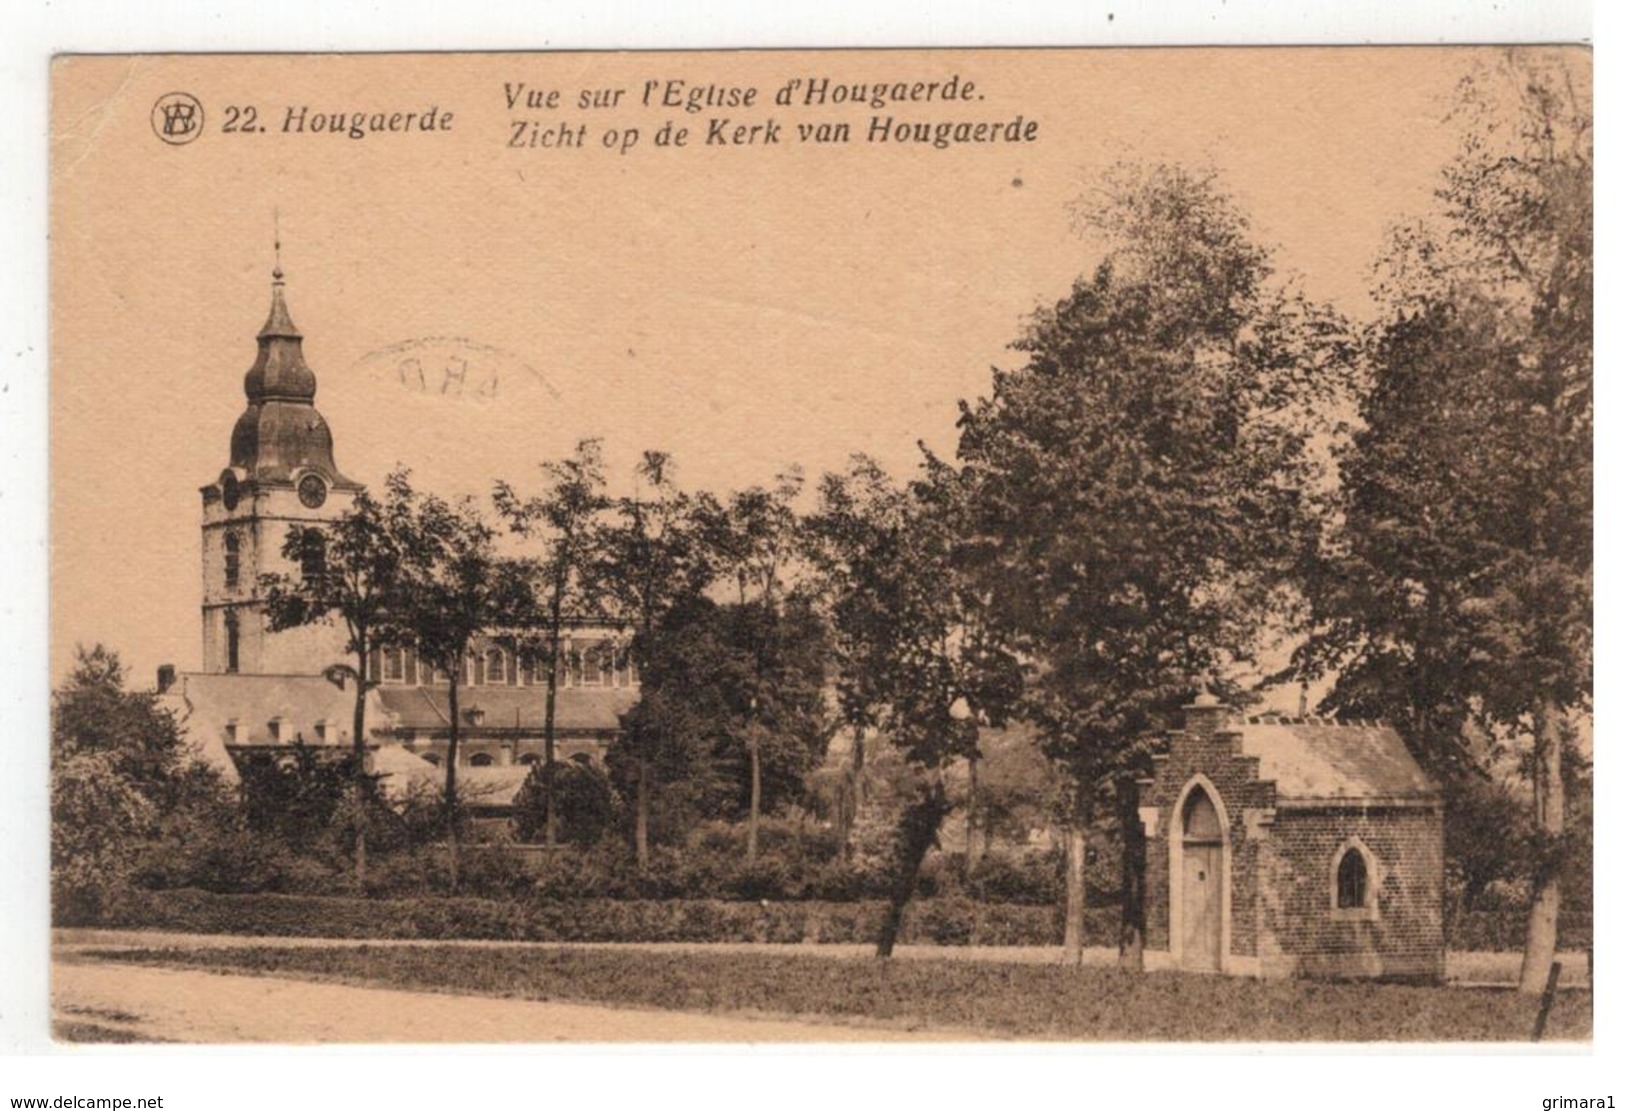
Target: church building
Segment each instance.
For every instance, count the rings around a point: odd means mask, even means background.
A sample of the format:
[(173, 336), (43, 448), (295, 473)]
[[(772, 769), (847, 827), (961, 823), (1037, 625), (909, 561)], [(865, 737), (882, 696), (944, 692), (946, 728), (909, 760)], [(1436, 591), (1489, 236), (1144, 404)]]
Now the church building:
[[(264, 610), (260, 576), (311, 572), (285, 556), (290, 533), (316, 529), (344, 514), (365, 486), (338, 470), (331, 429), (314, 404), (317, 384), (287, 305), (281, 266), (273, 271), (270, 312), (257, 337), (258, 355), (243, 380), (247, 406), (232, 429), (228, 465), (202, 488), (202, 670), (186, 673), (160, 668), (158, 689), (206, 760), (233, 779), (241, 755), (292, 743), (349, 747), (354, 695), (323, 673), (349, 659), (342, 624), (326, 623), (272, 632)], [(459, 691), (459, 779), (475, 802), (500, 811), (542, 755), (545, 672), (509, 638), (494, 634), (480, 640), (464, 664)], [(398, 793), (414, 780), (439, 782), (449, 740), (448, 677), (419, 663), (411, 649), (376, 650), (369, 662), (368, 749), (387, 793)], [(561, 668), (554, 732), (558, 758), (598, 758), (637, 697), (636, 673), (610, 630), (582, 626), (573, 631)], [(305, 545), (303, 561), (320, 560), (321, 545)]]

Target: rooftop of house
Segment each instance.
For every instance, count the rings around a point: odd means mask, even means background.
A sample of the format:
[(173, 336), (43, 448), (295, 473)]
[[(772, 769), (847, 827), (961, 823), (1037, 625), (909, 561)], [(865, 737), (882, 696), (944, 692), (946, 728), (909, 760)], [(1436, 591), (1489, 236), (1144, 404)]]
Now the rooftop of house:
[[(353, 691), (341, 689), (319, 675), (293, 675), (182, 673), (160, 696), (161, 703), (171, 708), (200, 758), (235, 783), (238, 774), (226, 748), (227, 744), (243, 746), (286, 744), (300, 739), (311, 744), (349, 744), (354, 705)], [(388, 724), (386, 709), (375, 693), (369, 697), (368, 713), (369, 733)]]
[[(459, 688), (459, 710), (465, 730), (470, 726), (470, 715), (478, 711), (481, 720), (477, 730), (482, 733), (506, 731), (538, 732), (544, 727), (545, 691), (536, 687), (479, 686)], [(567, 687), (557, 690), (554, 729), (563, 732), (604, 732), (618, 730), (621, 717), (637, 702), (639, 691), (628, 688), (595, 688)], [(440, 731), (450, 724), (449, 692), (446, 686), (381, 686), (375, 691), (390, 717), (393, 727), (404, 730)]]

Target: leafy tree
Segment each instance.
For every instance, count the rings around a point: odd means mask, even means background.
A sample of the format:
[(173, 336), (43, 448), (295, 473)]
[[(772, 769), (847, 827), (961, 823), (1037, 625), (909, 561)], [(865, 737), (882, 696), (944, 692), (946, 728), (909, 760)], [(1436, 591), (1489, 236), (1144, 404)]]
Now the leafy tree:
[(272, 631), (339, 621), (345, 632), (345, 648), (353, 664), (334, 663), (328, 672), (335, 680), (353, 682), (352, 758), (347, 765), (352, 776), (355, 876), (358, 883), (365, 882), (368, 812), (373, 800), (366, 768), (366, 696), (375, 683), (367, 678), (369, 656), (378, 648), (401, 643), (406, 632), (401, 623), (401, 589), (404, 557), (397, 526), (409, 516), (413, 495), (406, 470), (398, 470), (387, 476), (385, 501), (379, 502), (363, 490), (341, 516), (318, 527), (290, 529), (283, 546), (284, 558), (314, 572), (300, 575), (270, 574), (261, 577), (265, 612)]
[(735, 665), (720, 672), (734, 681), (721, 693), (732, 710), (732, 726), (721, 734), (718, 754), (736, 767), (748, 767), (750, 777), (736, 776), (732, 782), (749, 788), (731, 792), (736, 807), (747, 819), (747, 859), (750, 855), (750, 831), (759, 813), (774, 813), (789, 804), (804, 801), (807, 777), (824, 755), (831, 733), (825, 698), (826, 637), (823, 624), (804, 596), (794, 594), (774, 608), (765, 600), (716, 608), (720, 645)]
[(298, 741), (281, 751), (252, 753), (239, 759), (242, 816), (248, 829), (284, 845), (296, 853), (306, 854), (320, 849), (322, 840), (334, 827), (358, 778), (366, 778), (369, 797), (375, 784), (363, 771), (358, 777), (355, 766), (357, 758), (353, 751), (336, 760), (332, 752)]
[(1040, 752), (1030, 728), (1018, 722), (1008, 729), (985, 733), (979, 746), (977, 805), (979, 812), (976, 824), (967, 828), (967, 870), (973, 871), (983, 855), (991, 849), (996, 837), (1024, 844), (1033, 831), (1050, 827), (1056, 810), (1058, 785), (1054, 767)]
[(1332, 707), (1396, 720), (1418, 746), (1421, 758), (1447, 777), (1472, 764), (1461, 742), (1471, 728), (1528, 738), (1537, 840), (1530, 921), (1520, 987), (1540, 992), (1555, 952), (1561, 865), (1566, 849), (1563, 758), (1566, 732), (1590, 712), (1592, 656), (1592, 229), (1591, 107), (1562, 55), (1513, 51), (1462, 82), (1455, 117), (1465, 129), (1461, 151), (1443, 172), (1437, 218), (1399, 231), (1382, 267), (1385, 317), (1374, 337), (1359, 430), (1343, 458), (1345, 533), (1316, 580), (1321, 634), (1305, 657), (1313, 667), (1338, 669)]
[(928, 457), (920, 479), (898, 488), (874, 463), (860, 459), (847, 475), (826, 477), (816, 533), (823, 541), (818, 558), (836, 595), (832, 600), (845, 675), (843, 714), (872, 722), (913, 769), (913, 797), (903, 809), (894, 834), (887, 910), (876, 955), (890, 957), (925, 856), (937, 842), (941, 824), (951, 808), (944, 772), (956, 760), (976, 755), (980, 722), (1001, 723), (1021, 686), (1017, 664), (996, 632), (984, 622), (986, 599), (960, 571), (955, 555), (966, 525), (963, 483), (954, 469)]
[(1528, 847), (1530, 836), (1527, 807), (1505, 785), (1485, 775), (1469, 774), (1446, 780), (1445, 859), (1450, 878), (1459, 890), (1459, 909), (1464, 912), (1474, 910), (1487, 889), (1499, 881), (1520, 879), (1528, 875)]
[(779, 474), (771, 488), (758, 486), (734, 493), (722, 513), (712, 515), (709, 538), (720, 568), (735, 580), (741, 613), (753, 600), (762, 617), (753, 624), (761, 639), (755, 644), (756, 674), (745, 730), (750, 790), (746, 849), (747, 861), (756, 858), (762, 798), (762, 743), (765, 727), (758, 712), (770, 694), (765, 678), (768, 656), (776, 651), (770, 638), (781, 629), (781, 607), (787, 588), (787, 580), (801, 551), (801, 523), (794, 506), (804, 484), (804, 475), (794, 466)]
[(827, 613), (837, 706), (842, 723), (852, 736), (851, 758), (841, 778), (835, 801), (835, 816), (841, 855), (850, 857), (852, 828), (866, 798), (867, 740), (877, 726), (884, 708), (880, 679), (886, 641), (885, 628), (890, 619), (885, 599), (867, 588), (878, 567), (890, 561), (906, 504), (883, 468), (870, 457), (855, 454), (844, 474), (826, 474), (819, 484), (819, 506), (807, 523), (808, 551), (817, 576), (814, 593)]
[(545, 485), (544, 493), (522, 500), (506, 482), (496, 484), (494, 502), (512, 531), (541, 544), (545, 553), (530, 566), (537, 605), (536, 622), (524, 622), (540, 634), (523, 637), (522, 642), (546, 669), (544, 717), (544, 752), (540, 782), (546, 845), (558, 843), (558, 817), (553, 802), (556, 773), (555, 723), (558, 682), (562, 665), (561, 653), (567, 624), (597, 608), (599, 587), (596, 580), (601, 515), (607, 507), (600, 440), (584, 439), (570, 458), (541, 464)]
[(81, 752), (105, 757), (112, 769), (157, 804), (164, 803), (176, 771), (187, 761), (188, 754), (173, 715), (160, 706), (155, 692), (125, 690), (126, 676), (118, 654), (99, 644), (90, 649), (77, 648), (75, 666), (65, 683), (54, 693), (52, 711), (52, 756), (59, 759)]
[[(988, 616), (1030, 664), (1022, 715), (1039, 729), (1042, 747), (1070, 782), (1067, 945), (1081, 957), (1084, 860), (1100, 793), (1114, 800), (1127, 833), (1137, 828), (1136, 780), (1148, 771), (1149, 744), (1199, 677), (1252, 662), (1297, 608), (1287, 585), (1317, 533), (1312, 495), (1326, 484), (1309, 442), (1318, 418), (1342, 393), (1351, 347), (1336, 316), (1272, 282), (1268, 255), (1213, 175), (1174, 166), (1120, 166), (1075, 210), (1080, 223), (1109, 244), (1104, 260), (1055, 307), (1039, 313), (1015, 348), (1028, 358), (1020, 370), (995, 370), (992, 395), (962, 408), (959, 452), (970, 508), (961, 556), (987, 599)], [(1123, 937), (1124, 961), (1138, 967), (1143, 936), (1143, 852), (1127, 845)]]
[(460, 816), (457, 783), (458, 751), (462, 725), (459, 696), (464, 665), (475, 640), (489, 630), (510, 625), (515, 614), (531, 613), (535, 602), (529, 591), (529, 577), (524, 567), (497, 556), (494, 531), (471, 500), (448, 502), (434, 495), (407, 494), (393, 525), (403, 555), (402, 566), (400, 621), (422, 660), (448, 677), (448, 736), (443, 797), (443, 825), (451, 843), (453, 886), (457, 877)]
[(52, 821), (51, 869), (53, 918), (58, 924), (92, 923), (115, 906), (129, 887), (138, 862), (142, 841), (158, 832), (158, 810), (129, 777), (119, 773), (117, 760), (107, 752), (77, 750), (54, 761), (50, 801)]
[(172, 714), (161, 706), (154, 691), (126, 691), (124, 671), (117, 654), (100, 645), (77, 651), (76, 664), (65, 683), (53, 694), (51, 747), (52, 881), (53, 914), (61, 921), (92, 921), (115, 904), (131, 882), (146, 846), (163, 835), (166, 825), (197, 815), (218, 819), (226, 795), (215, 771), (195, 760)]
[(555, 773), (551, 789), (547, 785), (543, 764), (534, 765), (516, 799), (516, 831), (521, 841), (533, 841), (545, 826), (549, 814), (555, 812), (562, 822), (564, 839), (577, 848), (586, 849), (598, 844), (613, 826), (616, 812), (616, 795), (604, 771), (587, 754), (578, 754), (561, 764)]
[(662, 796), (664, 833), (671, 838), (696, 818), (746, 818), (756, 807), (769, 812), (804, 798), (806, 779), (827, 744), (829, 732), (823, 705), (823, 627), (805, 605), (795, 600), (774, 614), (757, 602), (721, 603), (694, 595), (659, 622), (641, 673), (641, 699), (627, 718), (625, 736), (609, 754), (618, 782), (636, 788), (635, 775), (647, 772), (649, 788)]
[(661, 727), (679, 709), (652, 688), (648, 675), (659, 672), (657, 661), (663, 654), (662, 634), (675, 624), (668, 619), (676, 611), (697, 601), (710, 584), (713, 574), (712, 554), (705, 541), (706, 523), (717, 520), (718, 510), (707, 498), (690, 496), (676, 487), (674, 462), (666, 452), (646, 451), (636, 470), (638, 493), (615, 500), (600, 534), (598, 577), (613, 615), (631, 630), (630, 656), (642, 677), (643, 697), (633, 721), (615, 738), (612, 753), (630, 744), (633, 753), (634, 845), (640, 869), (648, 867), (651, 789), (655, 775), (654, 756), (662, 744)]

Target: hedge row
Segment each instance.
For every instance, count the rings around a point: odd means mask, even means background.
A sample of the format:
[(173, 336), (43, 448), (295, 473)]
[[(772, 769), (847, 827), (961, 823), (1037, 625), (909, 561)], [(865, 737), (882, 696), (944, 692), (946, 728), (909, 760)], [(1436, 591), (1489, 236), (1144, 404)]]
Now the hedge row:
[[(471, 897), (368, 898), (271, 894), (222, 895), (191, 889), (160, 892), (134, 892), (101, 921), (58, 924), (121, 926), (189, 932), (266, 936), (441, 940), (445, 939), (586, 942), (667, 942), (872, 943), (878, 936), (885, 905), (875, 899), (854, 902), (594, 899), (497, 900)], [(902, 942), (948, 945), (1059, 945), (1063, 923), (1059, 908), (979, 902), (955, 896), (915, 900), (905, 915)], [(1458, 913), (1447, 944), (1457, 951), (1517, 951), (1523, 947), (1525, 921), (1520, 914), (1499, 910)], [(1115, 945), (1119, 920), (1116, 907), (1092, 907), (1085, 914), (1086, 945)], [(1578, 914), (1564, 917), (1559, 932), (1560, 949), (1587, 950), (1592, 944), (1590, 916)]]
[[(884, 910), (883, 902), (734, 902), (718, 900), (557, 900), (511, 901), (461, 897), (382, 899), (264, 894), (220, 895), (194, 890), (133, 893), (120, 910), (93, 924), (191, 932), (268, 936), (439, 940), (443, 939), (590, 942), (667, 942), (872, 943), (878, 936)], [(905, 915), (902, 942), (950, 945), (1058, 945), (1062, 937), (1059, 909), (942, 898), (916, 901)], [(1090, 945), (1115, 945), (1118, 917), (1116, 908), (1090, 908), (1085, 933)]]
[[(1457, 951), (1484, 951), (1513, 952), (1523, 950), (1527, 928), (1527, 912), (1516, 908), (1458, 912), (1449, 927), (1448, 946)], [(1593, 945), (1592, 918), (1587, 912), (1560, 915), (1558, 937), (1558, 950), (1585, 951)]]

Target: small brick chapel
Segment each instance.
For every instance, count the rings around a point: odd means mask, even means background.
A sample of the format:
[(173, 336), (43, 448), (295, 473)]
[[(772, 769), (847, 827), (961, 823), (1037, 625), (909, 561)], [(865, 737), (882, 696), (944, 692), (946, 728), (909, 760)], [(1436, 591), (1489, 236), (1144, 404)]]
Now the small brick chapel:
[(1166, 751), (1156, 756), (1153, 778), (1142, 783), (1140, 814), (1147, 838), (1146, 939), (1148, 952), (1162, 950), (1172, 968), (1277, 978), (1293, 976), (1437, 981), (1443, 977), (1443, 798), (1392, 728), (1380, 723), (1237, 713), (1207, 693), (1185, 708), (1185, 728), (1168, 734)]

